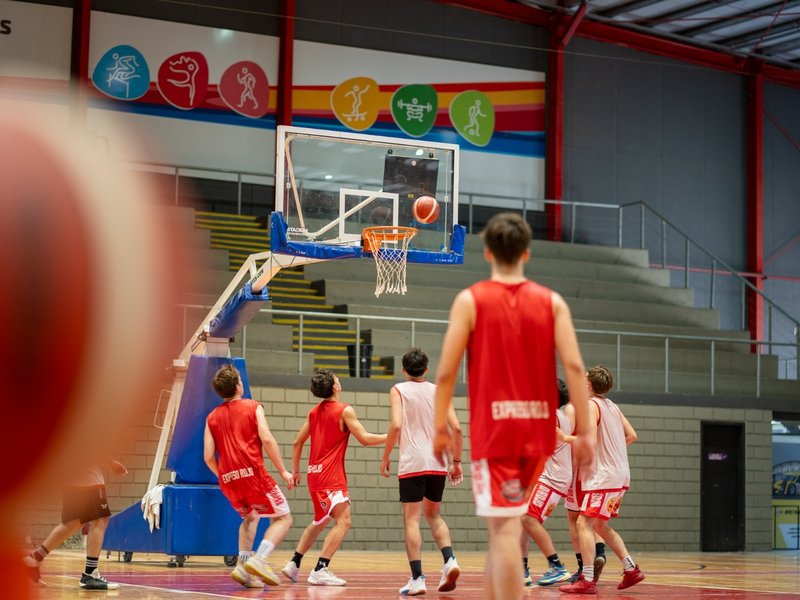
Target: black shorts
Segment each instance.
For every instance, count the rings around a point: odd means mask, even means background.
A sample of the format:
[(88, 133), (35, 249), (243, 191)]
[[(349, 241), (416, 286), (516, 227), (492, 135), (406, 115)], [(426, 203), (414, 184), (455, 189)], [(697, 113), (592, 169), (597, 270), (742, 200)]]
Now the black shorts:
[(64, 488), (61, 521), (65, 524), (77, 519), (83, 524), (111, 515), (108, 505), (105, 485), (88, 487), (79, 487), (69, 486)]
[(402, 478), (399, 480), (400, 503), (421, 502), (424, 498), (437, 503), (442, 501), (443, 493), (447, 475), (422, 475)]

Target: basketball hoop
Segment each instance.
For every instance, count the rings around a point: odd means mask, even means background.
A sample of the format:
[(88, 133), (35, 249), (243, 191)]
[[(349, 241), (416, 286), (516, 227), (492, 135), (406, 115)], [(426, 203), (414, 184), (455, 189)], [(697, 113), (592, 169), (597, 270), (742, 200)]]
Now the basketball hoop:
[(377, 273), (375, 293), (377, 298), (383, 293), (405, 294), (407, 290), (406, 283), (406, 271), (408, 246), (409, 242), (417, 233), (417, 229), (409, 227), (391, 226), (365, 227), (362, 232), (362, 240), (364, 251), (372, 254), (375, 260)]

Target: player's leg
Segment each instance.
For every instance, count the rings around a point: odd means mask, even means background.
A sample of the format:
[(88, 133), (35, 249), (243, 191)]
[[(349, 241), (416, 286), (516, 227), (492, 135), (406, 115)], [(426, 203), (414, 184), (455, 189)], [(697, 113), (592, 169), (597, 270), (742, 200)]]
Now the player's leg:
[(98, 564), (104, 537), (111, 513), (109, 509), (104, 486), (95, 487), (75, 488), (73, 499), (75, 503), (78, 519), (81, 524), (89, 524), (89, 528), (86, 543), (86, 564), (80, 580), (80, 588), (88, 590), (113, 590), (119, 588), (119, 584), (109, 582), (99, 574)]
[(257, 576), (247, 571), (245, 567), (246, 563), (251, 560), (251, 553), (260, 520), (260, 516), (256, 510), (248, 508), (239, 510), (240, 514), (244, 513), (239, 529), (238, 536), (238, 543), (239, 555), (237, 564), (235, 568), (231, 573), (231, 577), (236, 581), (245, 587), (260, 589), (264, 587), (262, 580)]
[(486, 517), (489, 536), (486, 574), (486, 583), (484, 597), (493, 600), (518, 600), (523, 597), (524, 589), (522, 582), (522, 571), (519, 559), (519, 541), (522, 529), (519, 516), (510, 517)]
[(599, 581), (602, 572), (606, 563), (605, 544), (601, 536), (599, 536), (595, 531), (594, 535), (595, 539), (595, 556), (594, 560), (595, 574), (595, 581)]
[(520, 546), (522, 558), (523, 570), (523, 582), (525, 587), (530, 587), (533, 585), (528, 566), (528, 558), (530, 547), (530, 542), (531, 538), (523, 525), (520, 541)]
[(61, 546), (67, 539), (81, 528), (81, 524), (79, 519), (75, 518), (65, 523), (62, 523), (53, 528), (44, 541), (29, 555), (24, 558), (23, 562), (26, 568), (29, 578), (35, 583), (42, 585), (46, 585), (41, 576), (40, 565), (51, 551)]
[(278, 486), (258, 493), (249, 504), (260, 515), (269, 516), (270, 524), (265, 533), (254, 556), (250, 557), (245, 564), (245, 571), (257, 577), (266, 584), (275, 586), (279, 584), (279, 579), (268, 564), (267, 559), (275, 548), (282, 542), (289, 530), (293, 521), (287, 500)]
[(339, 548), (346, 534), (351, 526), (351, 513), (349, 500), (337, 504), (331, 509), (330, 516), (335, 521), (334, 525), (329, 531), (325, 538), (320, 556), (314, 570), (309, 576), (308, 582), (314, 585), (339, 586), (346, 585), (346, 580), (338, 577), (328, 568), (333, 556)]
[(442, 477), (441, 490), (438, 486), (438, 481), (432, 482), (433, 492), (428, 491), (433, 498), (438, 498), (437, 502), (427, 497), (423, 501), (422, 506), (423, 512), (431, 530), (432, 535), (443, 556), (443, 566), (437, 591), (441, 592), (454, 590), (461, 571), (453, 551), (450, 530), (440, 512), (442, 494), (445, 477)]
[(551, 585), (567, 580), (570, 575), (558, 556), (550, 536), (543, 524), (539, 519), (527, 514), (522, 516), (522, 525), (526, 532), (532, 539), (542, 554), (547, 558), (548, 564), (548, 570), (542, 577), (537, 580), (537, 584), (543, 586)]
[(567, 511), (568, 527), (571, 544), (577, 560), (577, 569), (566, 582), (569, 583), (574, 583), (579, 579), (582, 569), (583, 563), (580, 545), (580, 540), (577, 529), (577, 520), (580, 513), (579, 510), (568, 509)]
[(293, 582), (298, 581), (298, 575), (302, 560), (304, 556), (313, 545), (322, 531), (326, 528), (329, 519), (325, 518), (319, 523), (313, 522), (307, 526), (301, 535), (292, 558), (284, 566), (280, 572)]
[(559, 588), (560, 591), (567, 593), (589, 594), (596, 593), (596, 587), (594, 579), (594, 557), (595, 545), (592, 527), (593, 519), (582, 512), (578, 517), (575, 524), (583, 563), (579, 579), (574, 583), (567, 584)]
[(618, 586), (619, 589), (624, 589), (642, 581), (645, 577), (630, 555), (621, 536), (613, 529), (609, 526), (608, 521), (599, 518), (594, 521), (593, 526), (594, 531), (608, 544), (623, 564), (624, 573), (622, 582)]
[[(422, 495), (420, 487), (418, 498), (414, 495), (414, 501), (406, 501), (409, 497), (409, 489), (404, 489), (401, 480), (401, 495), (404, 523), (405, 546), (411, 574), (409, 582), (398, 591), (402, 595), (414, 596), (426, 593), (426, 585), (422, 570), (421, 551), (422, 541), (420, 529), (420, 520), (422, 512)], [(410, 488), (407, 484), (405, 488)]]

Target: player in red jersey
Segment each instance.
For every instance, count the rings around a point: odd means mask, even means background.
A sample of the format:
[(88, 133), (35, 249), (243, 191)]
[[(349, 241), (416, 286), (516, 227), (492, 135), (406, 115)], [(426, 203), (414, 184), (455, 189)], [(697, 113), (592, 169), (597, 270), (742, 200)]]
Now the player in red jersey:
[[(232, 364), (220, 368), (214, 376), (212, 384), (216, 392), (224, 401), (207, 416), (204, 437), (204, 459), (209, 468), (218, 478), (222, 492), (243, 519), (239, 532), (239, 562), (230, 577), (248, 588), (263, 588), (263, 584), (278, 585), (279, 580), (266, 561), (271, 552), (284, 538), (292, 523), (289, 506), (281, 490), (266, 470), (263, 463), (262, 447), (289, 488), (293, 487), (292, 476), (284, 466), (279, 447), (270, 430), (261, 404), (251, 399), (242, 398), (243, 387), (239, 373)], [(270, 517), (270, 524), (255, 554), (250, 556), (261, 515)]]
[(453, 302), (436, 378), (435, 451), (443, 462), (445, 452), (451, 451), (453, 437), (446, 422), (462, 355), (469, 351), (469, 380), (468, 385), (473, 491), (478, 515), (486, 517), (489, 536), (489, 547), (485, 570), (487, 599), (517, 600), (523, 597), (523, 573), (519, 558), (520, 517), (526, 510), (529, 487), (536, 481), (555, 445), (557, 396), (556, 381), (556, 354), (560, 357), (576, 417), (578, 438), (573, 446), (578, 464), (591, 458), (593, 450), (587, 429), (588, 412), (583, 363), (569, 309), (560, 295), (527, 279), (522, 268), (530, 257), (531, 229), (518, 214), (500, 213), (490, 219), (482, 234), (485, 246), (484, 256), (491, 265), (492, 277), (460, 292)]
[[(630, 555), (621, 536), (608, 525), (610, 518), (617, 517), (622, 499), (630, 484), (630, 472), (626, 446), (637, 440), (636, 432), (617, 406), (604, 395), (613, 387), (613, 377), (610, 371), (602, 365), (590, 368), (586, 375), (593, 395), (589, 404), (592, 424), (596, 424), (596, 454), (594, 460), (582, 469), (576, 481), (576, 499), (580, 507), (580, 514), (575, 522), (584, 562), (580, 576), (576, 582), (562, 586), (558, 589), (564, 593), (585, 594), (596, 594), (596, 582), (593, 565), (595, 546), (594, 531), (610, 546), (622, 563), (624, 569), (623, 578), (617, 589), (625, 589), (642, 581), (645, 577)], [(564, 436), (567, 441), (571, 441), (572, 436)]]
[(345, 586), (347, 581), (338, 577), (328, 568), (331, 560), (351, 526), (350, 502), (344, 461), (350, 433), (364, 446), (373, 446), (385, 443), (386, 434), (368, 433), (358, 419), (352, 406), (338, 401), (342, 388), (338, 378), (330, 369), (318, 369), (312, 377), (310, 389), (313, 395), (321, 400), (308, 414), (296, 437), (293, 447), (293, 483), (299, 486), (301, 478), (299, 470), (303, 447), (307, 439), (311, 436), (311, 444), (308, 467), (308, 486), (314, 508), (314, 519), (304, 531), (297, 545), (294, 556), (282, 569), (282, 573), (293, 582), (297, 581), (301, 560), (331, 519), (335, 520), (335, 526), (326, 535), (318, 562), (308, 578), (309, 584), (324, 586)]

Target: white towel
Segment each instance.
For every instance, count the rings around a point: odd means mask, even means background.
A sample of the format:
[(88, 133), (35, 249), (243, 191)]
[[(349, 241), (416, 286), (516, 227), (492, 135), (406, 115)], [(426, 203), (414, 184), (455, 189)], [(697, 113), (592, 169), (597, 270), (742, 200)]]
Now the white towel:
[(143, 518), (148, 522), (151, 533), (155, 529), (160, 529), (160, 512), (163, 496), (163, 485), (159, 484), (147, 491), (142, 498), (141, 502), (141, 506), (143, 513)]

